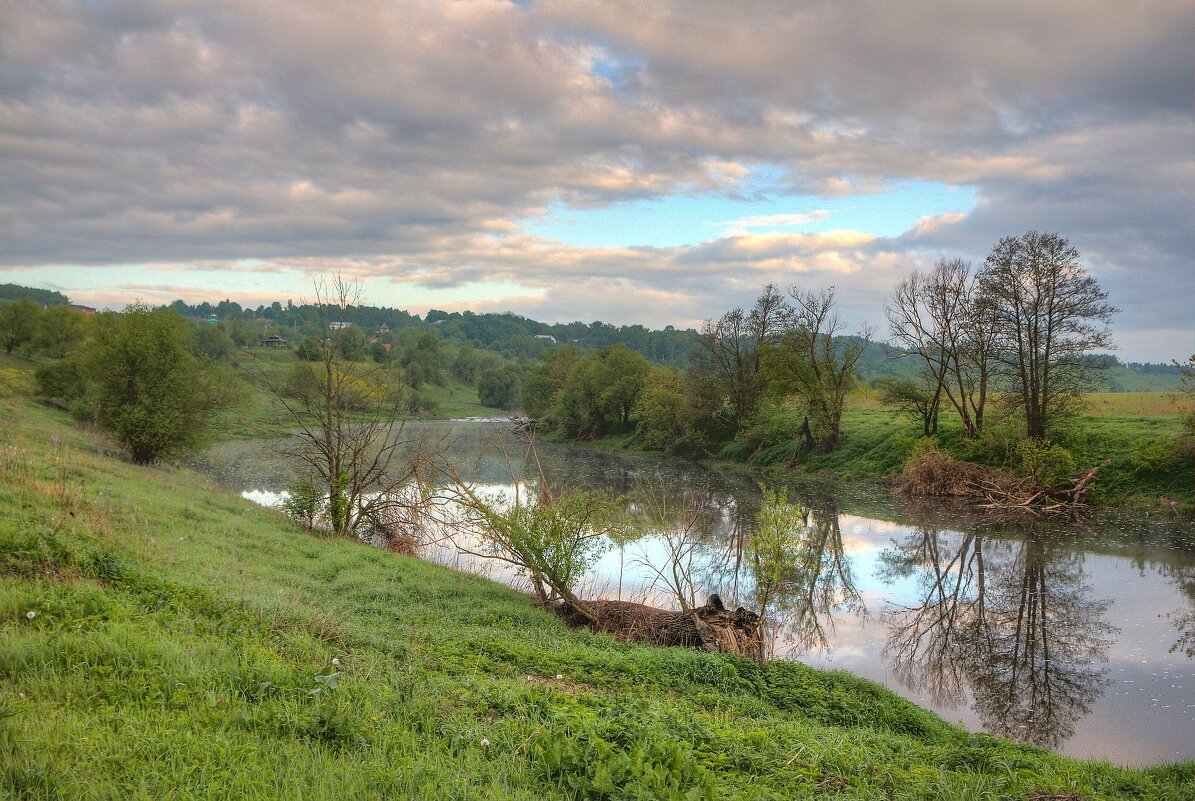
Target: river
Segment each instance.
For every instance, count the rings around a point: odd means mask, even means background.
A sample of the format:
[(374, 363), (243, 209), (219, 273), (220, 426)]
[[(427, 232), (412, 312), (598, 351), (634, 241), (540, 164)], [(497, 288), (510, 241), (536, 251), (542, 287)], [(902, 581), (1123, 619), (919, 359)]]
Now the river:
[[(973, 731), (987, 731), (1083, 758), (1134, 766), (1195, 757), (1195, 522), (1138, 513), (1100, 513), (1078, 526), (1020, 519), (993, 522), (953, 504), (912, 502), (868, 484), (845, 482), (831, 485), (787, 485), (788, 500), (799, 504), (800, 557), (785, 595), (773, 606), (776, 656), (867, 677)], [(649, 535), (607, 551), (586, 580), (585, 593), (675, 606), (676, 600), (658, 573), (671, 549), (686, 552), (697, 597), (716, 591), (729, 603), (750, 605), (753, 586), (741, 545), (763, 500), (757, 478), (743, 471), (708, 468), (686, 462), (618, 454), (543, 442), (536, 451), (550, 486), (602, 489), (626, 496), (628, 509), (670, 536)], [(220, 443), (190, 463), (257, 502), (275, 504), (291, 475), (270, 441)], [(494, 447), (497, 427), (485, 422), (449, 421), (412, 425), (407, 436), (435, 442), (471, 480), (501, 492), (514, 486), (506, 461)], [(428, 556), (464, 569), (485, 570), (476, 560), (433, 547)], [(506, 571), (489, 570), (494, 577), (516, 580)]]

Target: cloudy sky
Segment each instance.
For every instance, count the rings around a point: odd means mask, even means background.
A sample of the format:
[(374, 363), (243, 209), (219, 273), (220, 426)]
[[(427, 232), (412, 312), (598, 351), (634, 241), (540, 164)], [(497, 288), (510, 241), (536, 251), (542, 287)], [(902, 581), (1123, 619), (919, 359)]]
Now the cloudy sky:
[(1123, 359), (1158, 360), (1191, 355), (1195, 340), (1195, 1), (1058, 0), (817, 2), (396, 2), (305, 0), (166, 2), (0, 0), (0, 281), (52, 287), (93, 305), (231, 298), (250, 305), (309, 296), (312, 276), (337, 270), (363, 278), (369, 302), (411, 309), (511, 310), (540, 319), (690, 325), (752, 299), (763, 284), (836, 286), (851, 324), (882, 321), (882, 300), (898, 278), (945, 255), (981, 260), (999, 238), (1036, 228), (1066, 235), (1122, 312), (1114, 324)]

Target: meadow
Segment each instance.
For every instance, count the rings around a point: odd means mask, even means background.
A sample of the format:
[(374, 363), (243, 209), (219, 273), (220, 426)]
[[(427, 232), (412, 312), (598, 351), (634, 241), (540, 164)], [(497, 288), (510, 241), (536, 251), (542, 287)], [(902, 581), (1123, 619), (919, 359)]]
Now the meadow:
[(132, 466), (105, 438), (25, 396), (14, 379), (0, 393), (3, 445), (0, 464), (0, 796), (19, 798), (140, 798), (735, 799), (1195, 799), (1195, 762), (1135, 770), (1079, 761), (957, 728), (870, 682), (789, 662), (760, 665), (728, 655), (634, 645), (571, 629), (506, 586), (349, 541), (319, 537), (182, 469)]

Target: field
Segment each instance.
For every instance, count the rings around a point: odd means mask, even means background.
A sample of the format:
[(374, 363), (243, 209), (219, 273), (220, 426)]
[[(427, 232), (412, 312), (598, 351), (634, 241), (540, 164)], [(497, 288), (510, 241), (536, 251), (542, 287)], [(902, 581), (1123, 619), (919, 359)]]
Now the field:
[(566, 628), (523, 596), (498, 584), (343, 540), (318, 538), (185, 470), (128, 465), (103, 439), (12, 390), (0, 402), (4, 444), (0, 470), (0, 798), (327, 798), (548, 799), (683, 798), (1022, 799), (1029, 797), (1195, 799), (1195, 762), (1138, 771), (1078, 762), (987, 736), (968, 734), (869, 682), (792, 663), (759, 666), (737, 657), (630, 645)]

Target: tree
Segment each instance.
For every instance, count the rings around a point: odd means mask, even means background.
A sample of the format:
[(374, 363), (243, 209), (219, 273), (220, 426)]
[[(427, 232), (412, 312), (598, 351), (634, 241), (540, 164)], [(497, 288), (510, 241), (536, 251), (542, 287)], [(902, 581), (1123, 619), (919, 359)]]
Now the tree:
[(1107, 302), (1107, 295), (1081, 265), (1079, 252), (1058, 234), (1030, 231), (1018, 237), (1005, 237), (992, 249), (978, 278), (985, 307), (990, 311), (995, 338), (995, 356), (1013, 388), (1012, 397), (1025, 416), (1028, 437), (1043, 440), (1054, 423), (1076, 410), (1084, 391), (1088, 388), (1093, 370), (1089, 355), (1093, 350), (1113, 348), (1108, 324), (1118, 310)]
[(482, 373), (477, 382), (477, 388), (479, 400), (485, 406), (507, 410), (513, 409), (519, 404), (521, 383), (521, 371), (515, 366), (511, 365), (504, 368), (491, 368)]
[(647, 448), (663, 451), (679, 444), (688, 434), (687, 415), (686, 381), (684, 373), (677, 368), (665, 370), (655, 369), (648, 375), (638, 396), (633, 414), (637, 422), (637, 434)]
[(620, 499), (599, 491), (565, 490), (553, 492), (543, 473), (533, 439), (529, 435), (521, 458), (514, 456), (501, 439), (497, 443), (509, 470), (513, 493), (491, 493), (462, 477), (454, 464), (446, 461), (439, 464), (454, 502), (454, 515), (444, 526), (448, 536), (462, 552), (507, 563), (525, 576), (541, 605), (560, 601), (590, 624), (598, 620), (591, 605), (577, 596), (579, 583), (616, 539), (626, 539), (629, 526)]
[(119, 314), (107, 314), (100, 318), (94, 338), (81, 356), (81, 371), (97, 424), (111, 432), (130, 452), (134, 462), (144, 464), (192, 450), (203, 444), (218, 413), (230, 407), (238, 399), (226, 374), (217, 367), (201, 362), (192, 354), (192, 332), (189, 323), (173, 311), (134, 305)]
[(623, 430), (630, 428), (632, 411), (646, 379), (652, 368), (646, 357), (621, 345), (617, 345), (600, 352), (603, 383), (599, 396), (606, 413), (614, 416)]
[(65, 358), (79, 346), (85, 337), (87, 318), (80, 312), (63, 305), (53, 305), (46, 308), (37, 318), (36, 331), (33, 337), (33, 344), (38, 352), (56, 359)]
[[(425, 503), (419, 455), (402, 463), (398, 457), (405, 443), (402, 434), (407, 401), (406, 388), (389, 381), (383, 365), (347, 362), (342, 341), (329, 336), (312, 344), (318, 350), (297, 363), (286, 387), (278, 384), (265, 369), (257, 374), (295, 421), (299, 431), (280, 451), (321, 486), (325, 502), (321, 504), (332, 532), (340, 536), (356, 536), (367, 523), (386, 536), (396, 525), (415, 527)], [(316, 306), (321, 330), (328, 333), (330, 321), (346, 322), (352, 306), (359, 305), (360, 288), (337, 275), (329, 281), (321, 279), (315, 283)]]
[(783, 334), (789, 310), (783, 297), (774, 285), (768, 284), (750, 312), (735, 308), (714, 322), (708, 320), (703, 324), (698, 348), (693, 356), (694, 366), (700, 380), (717, 386), (725, 398), (729, 411), (732, 430), (735, 434), (748, 423), (758, 407), (763, 391), (763, 384), (760, 374), (762, 348), (777, 342)]
[(556, 405), (556, 398), (580, 356), (579, 351), (571, 346), (546, 352), (541, 357), (543, 361), (529, 372), (523, 382), (523, 409), (533, 420), (550, 423), (550, 417)]
[(231, 360), (237, 346), (220, 325), (210, 325), (202, 322), (196, 330), (194, 351), (196, 355), (210, 360), (214, 362), (223, 363)]
[(38, 320), (41, 310), (37, 303), (26, 298), (12, 302), (0, 309), (0, 339), (3, 339), (6, 354), (10, 355), (16, 346), (24, 344), (32, 340), (37, 331)]
[(473, 384), (479, 374), (479, 361), (477, 353), (471, 342), (466, 339), (458, 348), (452, 363), (451, 370), (453, 376), (464, 383)]
[(779, 394), (795, 394), (805, 403), (806, 419), (799, 436), (803, 439), (796, 450), (831, 451), (838, 447), (846, 394), (854, 378), (854, 368), (866, 349), (872, 332), (865, 326), (856, 337), (841, 337), (843, 325), (835, 310), (835, 291), (833, 287), (822, 290), (804, 290), (795, 286), (789, 291), (793, 302), (792, 312), (788, 317), (788, 326), (778, 346), (767, 348), (767, 372), (773, 385), (772, 392)]
[(885, 376), (875, 385), (881, 403), (913, 417), (922, 423), (923, 435), (927, 437), (937, 433), (938, 427), (939, 403), (941, 395), (940, 386), (936, 387), (910, 379)]
[(921, 362), (927, 381), (933, 388), (933, 406), (938, 406), (942, 393), (958, 413), (966, 435), (973, 436), (982, 430), (989, 383), (994, 334), (991, 315), (968, 263), (958, 259), (943, 259), (927, 275), (915, 271), (898, 285), (885, 308), (891, 335), (896, 342), (912, 351)]
[(588, 438), (596, 437), (618, 428), (624, 430), (630, 427), (630, 415), (651, 366), (643, 356), (620, 345), (605, 348), (582, 358), (573, 366), (556, 396), (551, 418), (567, 435)]

